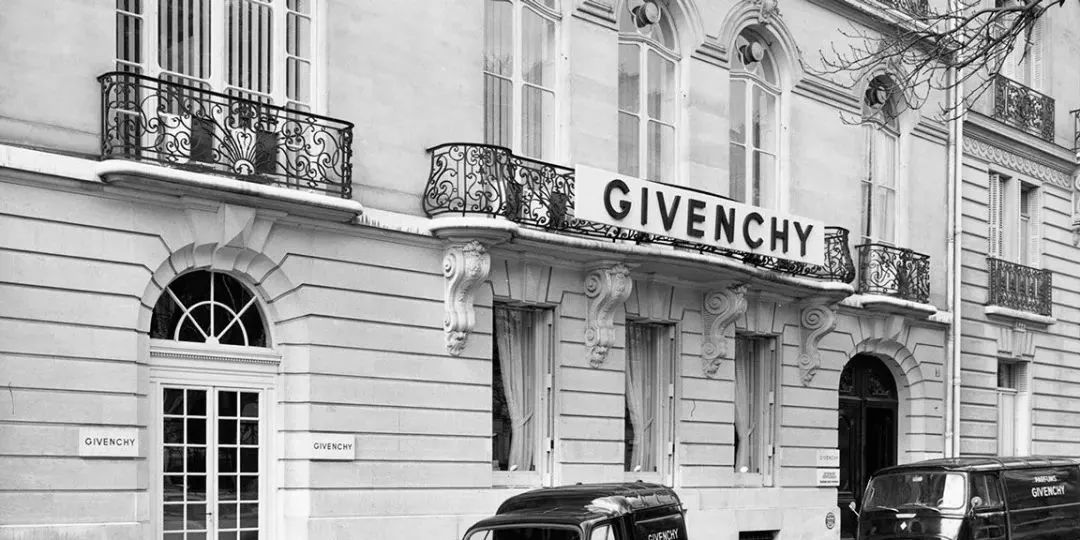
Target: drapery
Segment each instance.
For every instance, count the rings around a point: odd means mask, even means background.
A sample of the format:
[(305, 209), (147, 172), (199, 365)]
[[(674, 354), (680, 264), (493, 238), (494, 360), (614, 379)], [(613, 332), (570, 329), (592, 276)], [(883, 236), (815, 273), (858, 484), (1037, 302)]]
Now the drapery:
[(528, 323), (529, 313), (497, 306), (495, 310), (495, 332), (505, 397), (512, 425), (510, 450), (508, 464), (509, 470), (524, 471), (535, 470), (536, 428), (534, 419), (536, 398), (535, 361), (533, 352), (532, 325)]
[(750, 340), (736, 339), (735, 369), (735, 432), (736, 436), (735, 455), (735, 472), (756, 472), (754, 461), (756, 434), (756, 420), (755, 407), (757, 383), (755, 375), (757, 370), (755, 348)]
[(658, 368), (658, 347), (655, 329), (643, 325), (627, 324), (626, 406), (633, 431), (633, 440), (625, 442), (631, 446), (630, 461), (625, 464), (628, 471), (643, 472), (651, 472), (656, 470), (656, 424), (658, 409), (658, 390), (663, 382), (658, 379), (660, 374)]

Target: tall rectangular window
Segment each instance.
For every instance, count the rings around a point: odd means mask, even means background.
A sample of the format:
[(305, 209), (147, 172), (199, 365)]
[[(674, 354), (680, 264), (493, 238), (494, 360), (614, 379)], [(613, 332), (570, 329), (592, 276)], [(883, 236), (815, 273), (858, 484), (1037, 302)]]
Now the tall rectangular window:
[(864, 242), (879, 242), (890, 244), (895, 243), (896, 197), (897, 159), (898, 136), (888, 128), (871, 125), (866, 127), (868, 152), (867, 173), (862, 182), (863, 213), (862, 218), (862, 234)]
[(734, 466), (736, 473), (760, 474), (763, 485), (771, 485), (772, 479), (776, 414), (777, 369), (776, 362), (776, 340), (772, 337), (737, 335), (735, 342), (735, 401), (734, 405), (735, 421), (735, 459)]
[(997, 378), (998, 410), (998, 455), (1009, 456), (1015, 455), (1016, 445), (1016, 426), (1017, 414), (1016, 405), (1017, 391), (1016, 364), (999, 359)]
[(556, 35), (558, 16), (553, 0), (485, 0), (483, 77), (484, 81), (484, 130), (486, 143), (508, 147), (518, 154), (538, 159), (552, 159), (555, 150), (556, 138), (556, 84), (555, 61), (557, 56)]
[(1018, 179), (991, 172), (989, 179), (988, 220), (989, 255), (998, 258), (1037, 268), (1041, 266), (1041, 197), (1037, 186)]
[(674, 365), (674, 327), (670, 325), (627, 322), (626, 335), (625, 446), (624, 466), (628, 479), (670, 483), (673, 469), (675, 376)]
[(553, 384), (552, 335), (552, 314), (550, 310), (514, 307), (497, 304), (494, 309), (494, 340), (492, 370), (492, 467), (495, 472), (494, 484), (506, 486), (550, 485), (553, 421), (552, 400)]

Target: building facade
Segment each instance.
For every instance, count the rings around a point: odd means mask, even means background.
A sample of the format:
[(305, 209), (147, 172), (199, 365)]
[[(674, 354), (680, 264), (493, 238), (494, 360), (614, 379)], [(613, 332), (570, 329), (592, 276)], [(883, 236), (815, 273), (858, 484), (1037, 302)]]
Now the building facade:
[[(0, 84), (0, 373), (8, 386), (0, 416), (0, 538), (461, 538), (467, 526), (522, 489), (579, 482), (652, 481), (674, 486), (687, 506), (689, 535), (722, 538), (826, 539), (850, 535), (849, 502), (858, 499), (868, 474), (880, 466), (941, 456), (946, 450), (948, 361), (947, 128), (930, 114), (900, 108), (901, 93), (886, 68), (859, 75), (850, 87), (816, 73), (815, 57), (849, 23), (875, 28), (902, 20), (900, 8), (870, 0), (757, 1), (509, 0), (380, 3), (333, 0), (54, 0), (46, 18), (38, 1), (13, 0), (0, 20), (5, 78)], [(1072, 199), (1070, 122), (1059, 103), (1052, 141), (998, 126), (991, 113), (968, 118), (964, 178), (964, 337), (961, 452), (993, 453), (1010, 428), (1015, 451), (1069, 451), (1069, 293)], [(1044, 282), (987, 278), (987, 188), (992, 177), (1000, 188), (993, 257), (1053, 271), (1053, 311), (1017, 304)], [(655, 197), (625, 191), (587, 200), (581, 187), (588, 168), (636, 183)], [(656, 232), (639, 225), (583, 219), (586, 209), (629, 213), (634, 201), (649, 201)], [(746, 212), (739, 231), (750, 252), (718, 243), (725, 231), (707, 204)], [(1039, 211), (1022, 214), (1028, 183), (1038, 188)], [(1055, 74), (1046, 85), (1066, 96), (1077, 81)], [(998, 302), (979, 298), (1000, 282), (1012, 286)], [(818, 243), (794, 256), (799, 230)], [(1041, 222), (1038, 245), (1020, 245)], [(1057, 381), (1042, 394), (1030, 381)]]

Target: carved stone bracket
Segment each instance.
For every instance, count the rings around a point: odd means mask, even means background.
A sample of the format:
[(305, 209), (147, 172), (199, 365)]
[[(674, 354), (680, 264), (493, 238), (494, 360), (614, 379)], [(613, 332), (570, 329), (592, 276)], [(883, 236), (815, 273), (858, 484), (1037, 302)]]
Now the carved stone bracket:
[(703, 309), (705, 328), (704, 342), (702, 346), (702, 358), (704, 374), (709, 377), (715, 376), (723, 359), (732, 357), (733, 353), (729, 346), (728, 332), (737, 318), (746, 312), (747, 302), (745, 295), (747, 288), (744, 284), (724, 289), (709, 292), (705, 295)]
[(837, 311), (833, 307), (820, 304), (806, 306), (801, 312), (802, 340), (802, 349), (798, 358), (798, 365), (803, 386), (808, 386), (821, 364), (821, 356), (818, 346), (821, 339), (835, 328), (837, 319)]
[(459, 356), (465, 347), (468, 336), (475, 326), (474, 296), (478, 286), (488, 277), (490, 269), (490, 256), (483, 244), (474, 240), (461, 244), (451, 244), (446, 248), (443, 261), (443, 271), (446, 282), (444, 303), (445, 307), (444, 327), (447, 351), (452, 355)]
[(585, 336), (588, 362), (594, 367), (599, 367), (606, 359), (608, 351), (615, 343), (614, 321), (613, 321), (615, 309), (627, 300), (632, 289), (629, 268), (622, 264), (613, 265), (597, 268), (588, 273), (585, 279), (584, 287), (588, 302)]

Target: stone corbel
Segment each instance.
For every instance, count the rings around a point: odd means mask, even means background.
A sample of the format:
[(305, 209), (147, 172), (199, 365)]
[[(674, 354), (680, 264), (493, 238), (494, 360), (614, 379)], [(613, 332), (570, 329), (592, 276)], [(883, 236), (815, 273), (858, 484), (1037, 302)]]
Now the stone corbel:
[(474, 240), (468, 242), (451, 244), (444, 250), (443, 269), (445, 280), (445, 307), (444, 328), (447, 351), (454, 356), (459, 356), (465, 347), (468, 336), (475, 326), (474, 298), (478, 286), (488, 278), (490, 267), (490, 257), (484, 245), (478, 241)]
[(704, 374), (709, 377), (715, 376), (723, 359), (732, 357), (734, 352), (729, 349), (730, 341), (727, 336), (736, 319), (747, 311), (747, 301), (745, 295), (747, 288), (744, 284), (728, 288), (709, 292), (705, 295), (703, 309), (705, 329), (704, 342), (702, 346), (702, 358)]
[(594, 269), (586, 275), (584, 287), (588, 303), (585, 336), (585, 343), (587, 350), (587, 357), (591, 366), (598, 367), (603, 364), (611, 347), (615, 344), (614, 315), (616, 308), (627, 300), (632, 289), (629, 268), (622, 264), (616, 264)]
[(837, 312), (834, 307), (822, 304), (813, 304), (803, 308), (800, 317), (802, 332), (801, 351), (797, 361), (803, 386), (808, 386), (821, 364), (821, 354), (817, 346), (823, 337), (836, 327)]

